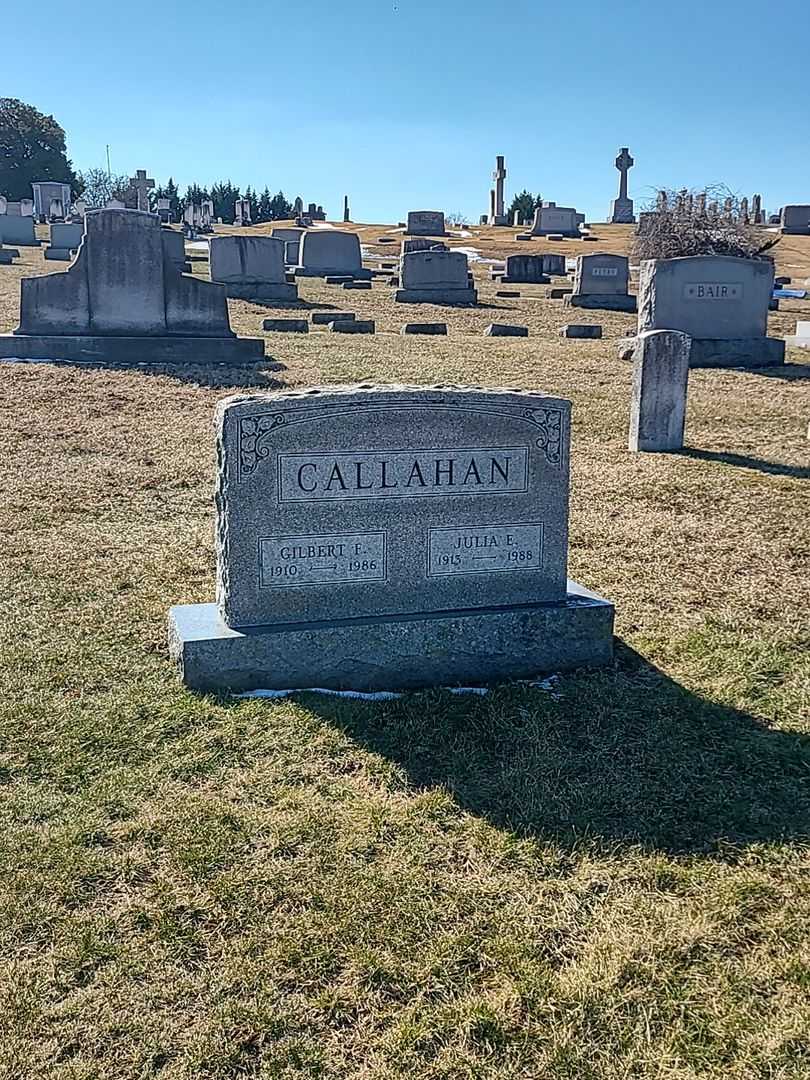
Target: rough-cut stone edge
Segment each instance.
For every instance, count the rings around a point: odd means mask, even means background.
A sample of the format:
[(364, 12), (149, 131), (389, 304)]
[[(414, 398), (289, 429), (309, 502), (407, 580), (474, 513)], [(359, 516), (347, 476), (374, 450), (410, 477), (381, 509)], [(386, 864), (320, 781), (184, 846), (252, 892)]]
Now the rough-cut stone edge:
[(365, 690), (416, 689), (432, 685), (468, 685), (530, 677), (545, 672), (606, 665), (612, 660), (614, 605), (569, 579), (566, 600), (557, 603), (462, 610), (391, 618), (371, 617), (270, 627), (249, 631), (234, 630), (225, 624), (215, 604), (183, 605), (170, 608), (168, 632), (169, 652), (188, 688), (200, 691), (323, 688)]

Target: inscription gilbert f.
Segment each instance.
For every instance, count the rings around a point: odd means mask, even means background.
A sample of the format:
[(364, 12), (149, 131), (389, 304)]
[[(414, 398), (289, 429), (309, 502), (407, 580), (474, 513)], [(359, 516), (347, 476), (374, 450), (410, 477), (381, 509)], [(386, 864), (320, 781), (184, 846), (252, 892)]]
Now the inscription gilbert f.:
[(279, 502), (295, 502), (349, 499), (399, 498), (418, 496), (525, 492), (528, 488), (528, 447), (465, 449), (370, 451), (298, 454), (280, 454), (278, 460)]

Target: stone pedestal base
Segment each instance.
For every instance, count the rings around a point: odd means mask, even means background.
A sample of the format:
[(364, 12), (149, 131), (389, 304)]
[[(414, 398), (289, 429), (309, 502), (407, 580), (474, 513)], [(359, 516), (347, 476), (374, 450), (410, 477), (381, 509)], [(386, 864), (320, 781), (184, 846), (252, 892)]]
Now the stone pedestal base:
[(535, 284), (550, 284), (551, 278), (547, 275), (541, 275), (530, 280), (512, 277), (505, 274), (496, 274), (492, 276), (492, 281), (497, 281), (502, 284), (518, 284), (522, 285)]
[(394, 300), (399, 303), (430, 303), (444, 306), (461, 305), (477, 305), (477, 292), (475, 288), (445, 290), (439, 289), (398, 289), (394, 295)]
[(292, 267), (289, 271), (297, 277), (319, 277), (323, 278), (332, 277), (339, 277), (343, 280), (370, 280), (372, 276), (371, 269), (362, 268), (351, 271), (347, 271), (341, 268), (327, 268), (317, 269), (309, 268), (305, 266), (298, 265)]
[(566, 296), (564, 302), (566, 306), (615, 311), (637, 312), (637, 296), (626, 294), (582, 294)]
[(232, 337), (226, 338), (179, 336), (162, 336), (148, 337), (27, 335), (14, 333), (0, 335), (0, 358), (12, 358), (104, 363), (132, 366), (147, 364), (171, 364), (182, 365), (205, 364), (242, 365), (259, 361), (264, 358), (264, 343), (262, 339)]
[(447, 612), (394, 618), (368, 618), (234, 630), (224, 623), (215, 604), (175, 606), (169, 611), (168, 648), (186, 686), (201, 691), (326, 688), (370, 691), (410, 689), (444, 685), (471, 685), (531, 677), (546, 672), (605, 665), (611, 661), (614, 605), (569, 580), (567, 599), (563, 603)]
[[(782, 365), (785, 361), (785, 340), (764, 337), (746, 339), (711, 339), (691, 338), (690, 368), (712, 368), (731, 367), (758, 368)], [(623, 360), (632, 359), (637, 342), (636, 336), (619, 341), (619, 357)]]
[(293, 302), (298, 299), (298, 292), (296, 284), (256, 282), (247, 284), (224, 283), (227, 297), (232, 299), (255, 300), (261, 301), (268, 300), (275, 300)]
[(636, 224), (636, 219), (633, 212), (633, 200), (628, 198), (624, 199), (618, 198), (611, 203), (611, 209), (608, 218), (608, 223), (617, 224)]

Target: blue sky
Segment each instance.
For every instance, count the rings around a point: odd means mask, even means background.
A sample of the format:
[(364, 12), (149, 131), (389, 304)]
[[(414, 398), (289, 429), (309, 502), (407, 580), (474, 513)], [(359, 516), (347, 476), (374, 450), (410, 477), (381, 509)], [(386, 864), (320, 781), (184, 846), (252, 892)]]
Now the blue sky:
[(54, 115), (66, 130), (69, 154), (78, 169), (103, 164), (109, 142), (114, 173), (143, 167), (159, 181), (252, 183), (323, 204), (331, 218), (340, 218), (344, 193), (349, 193), (354, 221), (389, 223), (404, 218), (409, 208), (461, 211), (474, 221), (486, 209), (496, 153), (507, 157), (507, 200), (523, 187), (603, 221), (619, 177), (612, 164), (620, 146), (628, 145), (637, 163), (630, 175), (630, 193), (639, 203), (659, 186), (695, 186), (723, 182), (741, 194), (762, 193), (766, 208), (810, 199), (810, 97), (807, 80), (810, 4), (797, 1), (781, 12), (750, 0), (712, 5), (684, 0), (677, 5), (583, 0), (575, 5), (491, 0), (306, 0), (288, 3), (247, 0), (229, 6), (205, 0), (115, 10), (100, 0), (87, 0), (67, 19), (63, 2), (38, 0), (36, 25), (66, 28), (37, 32), (28, 46), (3, 50), (3, 91)]

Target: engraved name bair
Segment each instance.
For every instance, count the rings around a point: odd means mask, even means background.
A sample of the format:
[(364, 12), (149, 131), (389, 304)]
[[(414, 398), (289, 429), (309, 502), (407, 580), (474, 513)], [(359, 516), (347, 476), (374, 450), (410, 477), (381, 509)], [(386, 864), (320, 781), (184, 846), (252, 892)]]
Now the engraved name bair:
[(707, 301), (725, 301), (741, 299), (743, 294), (743, 285), (739, 282), (690, 282), (683, 285), (683, 296), (684, 300)]
[(590, 272), (594, 277), (618, 277), (618, 267), (593, 267)]
[(410, 497), (522, 493), (528, 490), (528, 447), (490, 448), (360, 451), (356, 452), (280, 454), (278, 460), (278, 489), (280, 503), (355, 499), (406, 498)]

